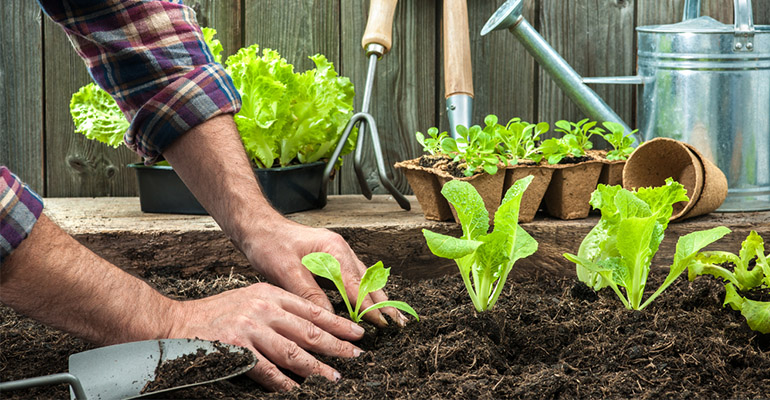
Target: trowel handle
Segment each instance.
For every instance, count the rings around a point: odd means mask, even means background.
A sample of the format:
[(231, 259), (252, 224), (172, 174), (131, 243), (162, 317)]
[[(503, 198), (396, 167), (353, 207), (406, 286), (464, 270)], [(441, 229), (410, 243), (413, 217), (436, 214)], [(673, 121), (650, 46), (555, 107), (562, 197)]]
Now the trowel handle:
[(86, 400), (87, 398), (82, 385), (77, 377), (69, 373), (59, 373), (51, 375), (30, 378), (14, 381), (0, 382), (0, 392), (24, 389), (40, 386), (44, 386), (65, 383), (69, 384), (71, 387), (77, 400)]
[(382, 56), (390, 50), (392, 45), (392, 29), (397, 0), (371, 0), (369, 10), (368, 20), (362, 40), (362, 45), (368, 56), (372, 51), (370, 45), (379, 45), (383, 47), (377, 56)]
[(467, 4), (465, 0), (444, 0), (443, 13), (443, 41), (444, 55), (445, 97), (461, 94), (473, 97), (474, 93), (472, 75), (470, 43)]

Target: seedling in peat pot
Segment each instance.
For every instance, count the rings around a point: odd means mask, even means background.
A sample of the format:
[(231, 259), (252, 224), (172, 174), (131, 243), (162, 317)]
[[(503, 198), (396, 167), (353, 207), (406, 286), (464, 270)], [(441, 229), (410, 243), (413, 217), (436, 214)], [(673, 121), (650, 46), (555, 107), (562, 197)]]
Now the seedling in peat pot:
[[(675, 203), (688, 200), (685, 187), (669, 178), (664, 186), (653, 188), (640, 188), (634, 192), (615, 186), (598, 185), (589, 202), (596, 209), (601, 210), (601, 219), (582, 241), (577, 255), (563, 254), (566, 258), (576, 264), (578, 278), (596, 291), (610, 285), (627, 309), (641, 310), (645, 308), (681, 275), (695, 260), (700, 250), (730, 232), (727, 227), (717, 227), (709, 230), (694, 232), (678, 238), (673, 264), (663, 284), (642, 304), (642, 299), (650, 269), (650, 264), (662, 241)], [(625, 290), (625, 295), (620, 289), (621, 285)]]
[(629, 155), (633, 152), (634, 148), (632, 146), (634, 139), (631, 135), (635, 134), (639, 130), (635, 130), (626, 135), (625, 130), (621, 124), (607, 121), (602, 124), (610, 131), (606, 134), (602, 128), (595, 128), (595, 133), (601, 136), (614, 148), (606, 154), (606, 159), (611, 161), (624, 160), (628, 159)]
[(504, 287), (507, 277), (515, 262), (536, 252), (538, 244), (518, 223), (519, 207), (524, 192), (534, 178), (530, 175), (515, 182), (506, 193), (495, 215), (493, 232), (489, 233), (489, 216), (481, 197), (474, 187), (468, 182), (453, 180), (446, 183), (441, 192), (454, 207), (463, 230), (463, 234), (460, 239), (423, 229), (429, 249), (437, 256), (454, 260), (458, 266), (463, 280), (476, 310), (485, 311), (493, 307)]
[(357, 323), (361, 321), (363, 315), (370, 311), (384, 307), (393, 307), (413, 315), (419, 322), (419, 317), (415, 310), (405, 302), (397, 301), (387, 301), (376, 303), (362, 311), (360, 309), (362, 303), (367, 294), (381, 289), (385, 287), (389, 274), (390, 268), (384, 268), (383, 263), (380, 261), (367, 269), (361, 280), (358, 294), (354, 310), (348, 298), (342, 277), (340, 263), (332, 255), (322, 252), (311, 253), (303, 257), (302, 264), (313, 273), (321, 277), (329, 279), (334, 283), (347, 307), (351, 320)]
[(441, 154), (441, 143), (444, 139), (448, 137), (447, 131), (439, 133), (437, 127), (430, 127), (427, 132), (428, 136), (426, 137), (423, 133), (418, 131), (415, 135), (417, 140), (423, 147), (423, 151), (431, 155)]

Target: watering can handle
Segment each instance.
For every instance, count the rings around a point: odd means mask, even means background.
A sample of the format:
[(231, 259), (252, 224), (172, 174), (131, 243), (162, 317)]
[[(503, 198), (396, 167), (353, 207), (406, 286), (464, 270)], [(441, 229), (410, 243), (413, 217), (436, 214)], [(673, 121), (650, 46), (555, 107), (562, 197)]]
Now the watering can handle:
[(362, 46), (367, 53), (367, 56), (375, 52), (379, 57), (390, 51), (392, 44), (392, 30), (397, 0), (370, 0), (369, 14), (364, 34), (362, 38)]
[(734, 51), (753, 51), (754, 27), (752, 11), (752, 5), (751, 0), (735, 0), (734, 7), (734, 18), (735, 28)]
[[(752, 5), (751, 0), (734, 0), (734, 22), (735, 28), (734, 51), (752, 51), (753, 47), (754, 27), (752, 11)], [(683, 21), (699, 18), (701, 9), (701, 0), (685, 0), (683, 16)]]
[(446, 98), (456, 95), (465, 95), (472, 98), (474, 94), (472, 74), (468, 15), (466, 0), (444, 0), (443, 9), (443, 31), (444, 53), (445, 93)]
[(683, 16), (683, 22), (688, 20), (693, 19), (700, 17), (701, 5), (701, 0), (685, 0)]

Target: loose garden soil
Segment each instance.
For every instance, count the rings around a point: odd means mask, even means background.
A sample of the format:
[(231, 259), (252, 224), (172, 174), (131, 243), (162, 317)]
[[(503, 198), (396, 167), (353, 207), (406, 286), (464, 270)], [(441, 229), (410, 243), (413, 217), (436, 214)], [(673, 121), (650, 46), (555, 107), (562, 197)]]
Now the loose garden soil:
[[(597, 294), (571, 278), (557, 278), (547, 275), (510, 281), (494, 309), (484, 314), (475, 313), (460, 278), (455, 275), (438, 279), (415, 282), (392, 276), (388, 291), (390, 298), (409, 302), (421, 316), (420, 322), (412, 321), (404, 328), (376, 329), (364, 323), (368, 333), (358, 345), (366, 352), (356, 360), (321, 358), (341, 372), (344, 378), (336, 384), (315, 376), (305, 380), (299, 388), (287, 393), (266, 393), (244, 376), (162, 395), (166, 398), (303, 399), (494, 399), (611, 398), (672, 399), (715, 398), (745, 399), (767, 397), (770, 391), (770, 339), (751, 331), (740, 314), (721, 307), (725, 289), (718, 281), (704, 276), (689, 283), (683, 276), (647, 309), (639, 313), (624, 309), (610, 289)], [(92, 348), (88, 344), (52, 329), (48, 329), (2, 306), (0, 330), (0, 379), (5, 381), (66, 371), (68, 355)], [(161, 291), (176, 298), (198, 298), (260, 281), (258, 277), (233, 274), (223, 276), (207, 272), (183, 275), (175, 268), (148, 270), (144, 277)], [(69, 398), (65, 385), (4, 393), (3, 399)], [(651, 287), (655, 288), (665, 272), (654, 271)], [(329, 293), (342, 315), (343, 306), (337, 294)]]

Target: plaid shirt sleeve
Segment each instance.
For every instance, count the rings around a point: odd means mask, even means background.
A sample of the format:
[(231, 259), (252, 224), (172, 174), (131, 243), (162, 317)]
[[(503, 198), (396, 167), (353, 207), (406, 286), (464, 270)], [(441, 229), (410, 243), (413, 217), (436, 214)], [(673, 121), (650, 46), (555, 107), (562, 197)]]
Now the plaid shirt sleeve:
[(43, 203), (41, 198), (32, 191), (4, 166), (0, 165), (0, 266), (6, 257), (28, 236), (43, 210)]
[(78, 53), (84, 60), (94, 81), (113, 96), (131, 124), (123, 139), (128, 147), (140, 154), (148, 164), (161, 159), (163, 150), (177, 138), (197, 125), (217, 115), (238, 112), (242, 100), (222, 65), (215, 62), (204, 41), (193, 10), (176, 0), (38, 0), (44, 11), (63, 28)]

